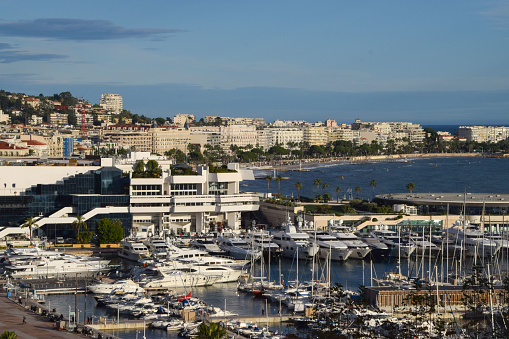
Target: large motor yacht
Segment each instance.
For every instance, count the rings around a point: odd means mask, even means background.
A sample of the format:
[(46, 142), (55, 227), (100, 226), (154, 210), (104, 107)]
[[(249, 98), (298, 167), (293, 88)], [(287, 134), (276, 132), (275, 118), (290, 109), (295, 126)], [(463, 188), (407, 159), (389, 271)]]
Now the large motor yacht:
[(274, 242), (278, 244), (282, 251), (282, 256), (293, 258), (298, 254), (298, 257), (302, 259), (312, 259), (318, 253), (319, 249), (318, 245), (317, 245), (312, 242), (309, 233), (298, 231), (288, 217), (287, 222), (281, 224), (283, 230), (272, 232)]
[(118, 253), (118, 256), (125, 259), (135, 261), (142, 259), (148, 258), (150, 255), (148, 248), (140, 241), (132, 240), (124, 240), (121, 244), (121, 248)]

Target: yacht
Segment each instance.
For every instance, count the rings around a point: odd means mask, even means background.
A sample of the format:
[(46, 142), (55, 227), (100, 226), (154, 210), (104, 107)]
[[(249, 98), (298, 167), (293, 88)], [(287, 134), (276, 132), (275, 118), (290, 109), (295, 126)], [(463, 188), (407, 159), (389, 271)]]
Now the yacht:
[(121, 248), (118, 253), (118, 256), (125, 259), (135, 261), (142, 259), (149, 258), (150, 254), (147, 247), (140, 241), (132, 240), (124, 240), (121, 244)]
[[(157, 257), (165, 257), (169, 255), (171, 251), (171, 249), (164, 239), (160, 238), (156, 238), (154, 237), (146, 240), (143, 243), (147, 248), (150, 254), (151, 254)], [(139, 257), (137, 260), (140, 259)]]
[(331, 226), (329, 229), (329, 234), (333, 235), (339, 240), (343, 242), (351, 250), (350, 259), (358, 259), (362, 260), (370, 253), (371, 249), (368, 245), (357, 237), (351, 230), (351, 229), (345, 226)]
[(208, 238), (196, 238), (190, 242), (190, 245), (195, 248), (200, 250), (205, 251), (211, 255), (215, 256), (218, 255), (227, 255), (227, 251), (224, 251), (226, 250), (220, 248), (217, 243), (213, 240)]
[(391, 250), (390, 255), (396, 257), (409, 258), (415, 250), (415, 245), (412, 244), (405, 240), (402, 240), (395, 231), (380, 229), (378, 230), (373, 230), (371, 233), (374, 237), (387, 245)]
[(385, 257), (389, 255), (391, 251), (389, 247), (384, 243), (370, 234), (363, 234), (360, 238), (360, 240), (366, 243), (371, 249), (371, 254), (373, 258)]
[(13, 263), (4, 266), (4, 274), (12, 278), (34, 279), (41, 278), (75, 277), (77, 275), (91, 277), (109, 271), (117, 266), (108, 265), (110, 261), (97, 258), (97, 260), (84, 259), (77, 257), (66, 256), (61, 258), (35, 258), (21, 262)]
[(450, 238), (455, 240), (458, 245), (465, 249), (465, 256), (483, 256), (488, 257), (495, 256), (500, 248), (493, 239), (486, 238), (485, 234), (472, 226), (467, 219), (465, 222), (461, 219), (456, 221), (452, 227), (447, 230)]
[(437, 257), (441, 253), (441, 248), (431, 241), (424, 237), (416, 235), (409, 235), (407, 238), (409, 242), (415, 246), (415, 250), (414, 255), (421, 257), (427, 257), (431, 256), (433, 258)]
[(352, 252), (344, 242), (340, 241), (334, 236), (326, 232), (316, 232), (315, 237), (315, 242), (319, 247), (319, 256), (324, 259), (329, 259), (335, 261), (345, 261), (348, 259)]
[(253, 243), (254, 248), (261, 251), (265, 257), (271, 256), (272, 257), (279, 257), (282, 253), (282, 251), (278, 244), (273, 241), (273, 237), (269, 231), (261, 230), (250, 230), (246, 235), (246, 242)]
[(304, 259), (312, 259), (319, 252), (319, 246), (313, 243), (309, 234), (304, 232), (298, 231), (296, 227), (291, 222), (288, 217), (288, 221), (281, 225), (283, 229), (282, 231), (278, 231), (272, 232), (274, 242), (281, 248), (283, 256), (291, 258), (295, 257), (298, 252), (298, 257)]
[(146, 291), (131, 279), (126, 279), (122, 280), (115, 281), (108, 283), (99, 283), (87, 286), (87, 290), (92, 293), (97, 294), (109, 294), (113, 293), (117, 294), (132, 293), (143, 293)]
[(252, 244), (247, 243), (244, 239), (237, 237), (226, 237), (220, 236), (218, 239), (218, 244), (223, 250), (227, 251), (228, 255), (236, 259), (255, 260), (260, 259), (262, 254), (260, 250), (255, 249)]
[(184, 288), (212, 285), (217, 282), (222, 278), (220, 275), (210, 274), (205, 274), (194, 272), (185, 272), (180, 270), (176, 270), (168, 267), (154, 267), (156, 274), (142, 276), (138, 283), (145, 289), (161, 289)]

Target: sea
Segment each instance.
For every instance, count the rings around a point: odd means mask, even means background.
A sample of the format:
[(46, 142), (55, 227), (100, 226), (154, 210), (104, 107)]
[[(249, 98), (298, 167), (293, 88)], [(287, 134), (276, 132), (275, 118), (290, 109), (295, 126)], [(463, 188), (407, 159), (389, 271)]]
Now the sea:
[[(436, 192), (509, 193), (509, 159), (477, 157), (457, 157), (435, 158), (410, 159), (406, 162), (370, 162), (323, 164), (306, 167), (310, 171), (294, 172), (290, 171), (278, 172), (284, 179), (280, 182), (280, 193), (289, 197), (297, 197), (296, 181), (302, 183), (301, 196), (313, 197), (316, 193), (315, 178), (329, 185), (327, 192), (336, 200), (336, 187), (341, 187), (340, 198), (348, 199), (356, 196), (355, 187), (361, 187), (360, 198), (370, 200), (373, 194), (371, 180), (376, 180), (375, 194), (403, 193), (407, 191), (405, 185), (412, 181), (415, 185), (415, 192)], [(330, 271), (326, 270), (325, 265), (317, 265), (313, 275), (312, 264), (301, 260), (298, 264), (298, 278), (296, 261), (289, 259), (274, 262), (270, 264), (271, 280), (275, 281), (308, 280), (319, 278), (326, 280), (329, 275), (333, 283), (340, 283), (344, 288), (356, 291), (361, 284), (368, 285), (370, 277), (382, 277), (385, 272), (397, 270), (398, 264), (393, 257), (364, 262), (354, 260), (344, 262), (334, 262)], [(208, 304), (223, 308), (235, 313), (249, 315), (260, 315), (262, 310), (267, 307), (269, 314), (278, 314), (280, 305), (269, 304), (263, 299), (237, 291), (236, 282), (211, 286), (177, 290), (181, 293), (191, 293)], [(83, 318), (85, 307), (85, 297), (87, 317), (92, 315), (96, 321), (101, 316), (116, 320), (116, 314), (108, 313), (105, 308), (98, 307), (92, 295), (70, 295), (51, 295), (46, 297), (46, 305), (65, 315), (74, 310), (75, 302), (79, 311), (79, 319)], [(241, 190), (248, 192), (267, 192), (267, 181), (258, 179), (241, 183)], [(177, 338), (177, 334), (160, 330), (148, 329), (145, 333), (146, 338)], [(122, 338), (143, 338), (143, 330), (114, 333)], [(400, 264), (405, 274), (409, 270), (412, 276), (418, 268), (413, 263), (404, 261)], [(275, 180), (269, 183), (269, 192), (277, 193), (278, 186)], [(274, 175), (273, 171), (255, 171), (255, 176)], [(268, 275), (267, 264), (266, 269), (258, 273)], [(281, 325), (280, 331), (288, 330), (285, 325)], [(254, 265), (254, 271), (260, 270), (260, 265)]]

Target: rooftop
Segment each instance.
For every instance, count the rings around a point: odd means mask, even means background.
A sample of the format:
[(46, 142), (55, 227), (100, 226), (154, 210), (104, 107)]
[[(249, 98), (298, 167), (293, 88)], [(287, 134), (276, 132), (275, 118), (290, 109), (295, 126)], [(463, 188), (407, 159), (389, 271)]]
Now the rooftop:
[(467, 205), (481, 205), (484, 203), (487, 205), (509, 205), (509, 194), (487, 193), (397, 193), (395, 194), (391, 194), (377, 195), (376, 198), (380, 199), (392, 204), (398, 203), (407, 204), (424, 205), (422, 204), (443, 205), (449, 204), (454, 205), (461, 205), (465, 203)]

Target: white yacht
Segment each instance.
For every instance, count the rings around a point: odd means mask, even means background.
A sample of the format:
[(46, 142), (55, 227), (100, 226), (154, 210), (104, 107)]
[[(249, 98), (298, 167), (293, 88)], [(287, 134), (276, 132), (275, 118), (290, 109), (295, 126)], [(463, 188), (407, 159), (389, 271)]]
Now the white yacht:
[(227, 251), (224, 250), (220, 248), (216, 242), (212, 239), (206, 238), (196, 238), (190, 242), (190, 245), (195, 248), (205, 251), (211, 255), (227, 255)]
[(140, 241), (132, 240), (124, 240), (121, 244), (121, 248), (118, 253), (118, 256), (125, 259), (135, 261), (142, 259), (149, 258), (150, 254), (147, 247)]
[(464, 248), (466, 256), (483, 256), (488, 257), (495, 256), (500, 248), (495, 241), (495, 240), (487, 238), (484, 233), (471, 226), (467, 219), (464, 223), (461, 219), (456, 221), (452, 228), (447, 229), (450, 238), (455, 240), (456, 243)]
[(329, 233), (334, 236), (339, 240), (343, 242), (351, 250), (350, 259), (358, 259), (362, 260), (371, 252), (371, 248), (364, 242), (357, 237), (351, 230), (351, 229), (345, 226), (330, 226)]
[(139, 281), (140, 286), (146, 289), (161, 289), (186, 288), (200, 286), (206, 286), (211, 285), (217, 282), (221, 279), (220, 275), (196, 273), (197, 272), (186, 272), (169, 268), (155, 268), (157, 274), (152, 276), (144, 276)]
[(150, 254), (151, 254), (157, 257), (164, 257), (170, 254), (171, 250), (169, 245), (168, 245), (164, 239), (152, 237), (144, 241), (143, 243), (147, 248)]
[(272, 232), (274, 242), (278, 244), (282, 250), (282, 255), (291, 258), (295, 257), (298, 252), (298, 258), (307, 259), (311, 259), (318, 253), (319, 247), (311, 241), (310, 235), (308, 233), (297, 231), (296, 227), (291, 222), (289, 218), (286, 223), (282, 223), (283, 231), (276, 231)]
[(12, 263), (4, 267), (4, 274), (12, 278), (22, 278), (27, 279), (44, 278), (74, 277), (78, 275), (81, 277), (90, 277), (108, 271), (117, 266), (109, 266), (110, 261), (101, 259), (93, 260), (87, 259), (83, 260), (79, 257), (65, 256), (67, 257), (53, 259), (51, 258), (36, 258), (22, 262)]
[(431, 256), (433, 258), (437, 257), (441, 253), (441, 248), (431, 241), (421, 236), (415, 235), (409, 235), (407, 238), (409, 242), (415, 246), (415, 250), (414, 254), (420, 257), (427, 257)]
[(374, 237), (384, 243), (392, 249), (390, 255), (394, 257), (409, 258), (415, 250), (415, 245), (411, 244), (407, 241), (401, 239), (395, 231), (381, 229), (377, 230), (373, 230), (371, 233)]
[(136, 283), (130, 279), (121, 280), (115, 281), (108, 283), (99, 283), (87, 286), (87, 290), (92, 293), (97, 294), (109, 294), (113, 293), (117, 294), (132, 293), (143, 293), (146, 291)]
[(377, 238), (370, 234), (363, 234), (360, 238), (360, 240), (366, 243), (371, 249), (371, 253), (372, 257), (376, 258), (380, 257), (384, 257), (389, 255), (391, 251), (389, 247), (384, 243)]
[(253, 243), (254, 248), (260, 250), (266, 258), (270, 255), (270, 256), (274, 257), (278, 257), (282, 254), (282, 250), (278, 244), (274, 242), (273, 237), (269, 231), (261, 230), (252, 230), (248, 231), (245, 238), (247, 243)]
[(336, 261), (345, 261), (348, 259), (352, 252), (344, 242), (340, 241), (334, 236), (326, 232), (316, 232), (315, 238), (316, 238), (315, 242), (319, 247), (319, 254), (321, 258), (325, 259), (329, 259)]
[(223, 250), (227, 251), (228, 255), (236, 259), (256, 260), (260, 259), (262, 254), (260, 250), (255, 249), (253, 245), (248, 243), (244, 239), (237, 237), (224, 237), (220, 236), (218, 239), (218, 244)]

